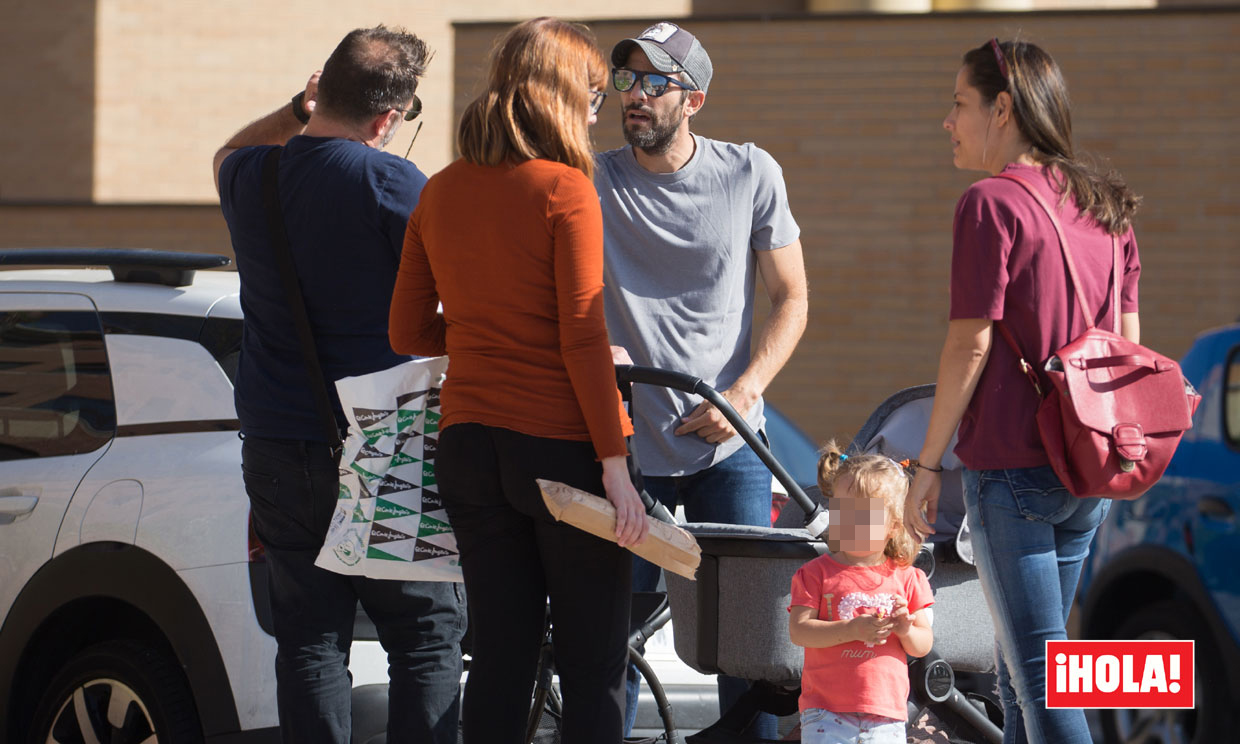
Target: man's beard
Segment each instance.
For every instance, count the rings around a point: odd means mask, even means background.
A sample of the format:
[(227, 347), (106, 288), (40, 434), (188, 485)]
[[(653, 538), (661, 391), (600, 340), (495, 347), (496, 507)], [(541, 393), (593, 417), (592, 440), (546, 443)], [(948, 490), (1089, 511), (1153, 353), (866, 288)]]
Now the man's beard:
[(383, 136), (376, 149), (380, 149), (381, 150), (386, 148), (394, 138), (399, 127), (394, 125), (389, 127)]
[[(653, 111), (634, 104), (622, 111), (622, 129), (625, 140), (632, 146), (652, 155), (663, 155), (669, 151), (677, 136), (679, 125), (679, 109), (669, 112), (665, 118), (660, 118)], [(650, 117), (649, 128), (640, 130), (628, 126), (627, 113), (634, 110), (638, 111)]]

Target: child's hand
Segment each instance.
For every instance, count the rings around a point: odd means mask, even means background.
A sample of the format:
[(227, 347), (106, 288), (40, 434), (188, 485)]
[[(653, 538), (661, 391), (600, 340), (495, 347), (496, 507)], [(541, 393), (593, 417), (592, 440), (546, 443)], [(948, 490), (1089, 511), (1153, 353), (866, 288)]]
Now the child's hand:
[(892, 617), (875, 614), (860, 614), (848, 621), (850, 630), (854, 633), (855, 639), (862, 642), (871, 647), (885, 643), (892, 631), (893, 627)]
[(896, 596), (894, 599), (891, 620), (893, 624), (892, 632), (901, 637), (907, 636), (913, 625), (916, 615), (915, 613), (909, 613), (907, 599), (902, 596)]

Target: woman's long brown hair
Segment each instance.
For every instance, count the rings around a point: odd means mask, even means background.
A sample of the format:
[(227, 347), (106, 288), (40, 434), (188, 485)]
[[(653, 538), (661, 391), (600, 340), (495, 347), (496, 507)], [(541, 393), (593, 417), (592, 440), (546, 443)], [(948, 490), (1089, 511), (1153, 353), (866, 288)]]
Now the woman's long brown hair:
[(606, 62), (592, 33), (583, 25), (543, 17), (518, 24), (504, 35), (492, 53), (486, 90), (466, 108), (458, 129), (457, 146), (464, 159), (475, 164), (495, 166), (508, 162), (542, 158), (563, 163), (592, 176), (594, 160), (587, 127), (590, 89), (604, 87), (607, 73)]
[(1014, 118), (1022, 134), (1033, 147), (1035, 160), (1051, 169), (1063, 202), (1070, 193), (1081, 213), (1089, 213), (1109, 234), (1118, 235), (1126, 234), (1142, 198), (1132, 192), (1117, 171), (1100, 168), (1091, 157), (1078, 155), (1073, 147), (1071, 118), (1067, 87), (1059, 68), (1051, 56), (1034, 44), (1021, 41), (1008, 41), (998, 45), (1008, 70), (1001, 69), (995, 50), (989, 42), (963, 55), (970, 85), (978, 89), (985, 104), (991, 104), (1001, 91), (1011, 94)]

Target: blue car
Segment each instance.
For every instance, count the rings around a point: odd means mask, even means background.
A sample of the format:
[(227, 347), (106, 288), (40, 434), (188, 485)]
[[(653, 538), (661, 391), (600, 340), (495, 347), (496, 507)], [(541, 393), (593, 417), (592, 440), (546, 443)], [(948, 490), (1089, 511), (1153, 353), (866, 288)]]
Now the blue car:
[(1183, 710), (1100, 710), (1100, 722), (1107, 744), (1144, 742), (1154, 744), (1240, 741), (1240, 717), (1236, 703), (1240, 696), (1240, 435), (1240, 322), (1200, 334), (1182, 362), (1183, 374), (1203, 396), (1193, 422), (1162, 479), (1139, 500), (1115, 502), (1108, 518), (1099, 530), (1079, 586), (1082, 639), (1195, 639), (1195, 708)]

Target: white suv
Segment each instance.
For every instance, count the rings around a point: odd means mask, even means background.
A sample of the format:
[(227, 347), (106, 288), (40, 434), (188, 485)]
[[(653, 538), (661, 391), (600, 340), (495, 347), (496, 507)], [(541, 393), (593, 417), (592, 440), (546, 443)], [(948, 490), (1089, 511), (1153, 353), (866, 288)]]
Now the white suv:
[[(138, 744), (156, 735), (160, 743), (278, 741), (272, 635), (261, 546), (249, 528), (232, 383), (242, 333), (238, 275), (230, 271), (198, 271), (228, 265), (222, 256), (134, 250), (38, 249), (0, 251), (0, 741), (12, 744), (103, 741)], [(380, 739), (386, 719), (386, 657), (366, 616), (359, 612), (350, 666), (354, 679), (354, 742)], [(675, 657), (667, 625), (647, 646), (648, 657), (677, 706), (677, 721), (688, 730), (702, 728), (717, 716), (713, 679), (695, 673)], [(799, 463), (813, 479), (814, 444), (771, 409), (768, 430), (778, 457), (799, 473)], [(643, 685), (638, 727), (659, 725), (649, 691)], [(106, 266), (110, 269), (17, 269), (35, 266)]]
[(274, 657), (261, 547), (248, 528), (248, 505), (240, 470), (240, 446), (231, 380), (242, 333), (236, 273), (197, 270), (227, 265), (225, 257), (148, 251), (50, 250), (0, 251), (0, 270), (19, 265), (110, 266), (105, 269), (36, 269), (0, 271), (0, 742), (100, 742), (278, 741)]

